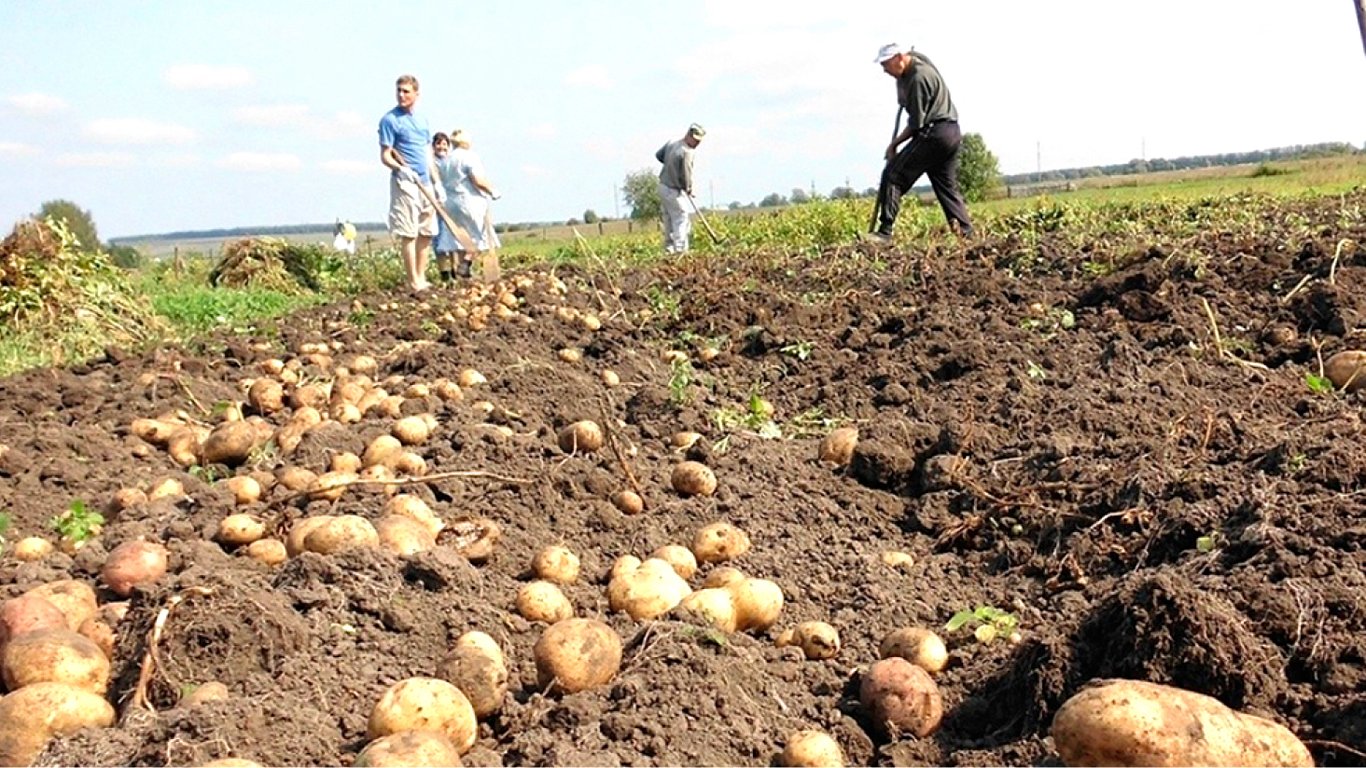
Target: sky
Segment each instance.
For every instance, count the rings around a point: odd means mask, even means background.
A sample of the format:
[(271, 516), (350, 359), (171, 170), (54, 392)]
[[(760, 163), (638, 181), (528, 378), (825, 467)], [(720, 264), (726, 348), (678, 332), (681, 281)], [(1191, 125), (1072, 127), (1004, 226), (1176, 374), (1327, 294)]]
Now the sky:
[(653, 152), (697, 121), (709, 132), (696, 155), (696, 195), (703, 205), (756, 202), (771, 192), (875, 187), (897, 112), (893, 82), (872, 60), (888, 41), (914, 47), (935, 61), (951, 92), (964, 133), (980, 133), (1004, 174), (1329, 142), (1366, 143), (1366, 59), (1351, 0), (1147, 0), (1137, 3), (1072, 0), (899, 1), (709, 0), (670, 3), (617, 0), (454, 2), (314, 0), (0, 0), (0, 224), (5, 231), (52, 199), (68, 199), (91, 213), (102, 239), (217, 228), (384, 221), (388, 203), (387, 171), (379, 164), (378, 119), (395, 104), (394, 80), (407, 72), (421, 81), (418, 108), (435, 132), (464, 128), (502, 197), (493, 210), (497, 221), (562, 221), (592, 211), (610, 218), (629, 214), (619, 192), (627, 173), (658, 169)]

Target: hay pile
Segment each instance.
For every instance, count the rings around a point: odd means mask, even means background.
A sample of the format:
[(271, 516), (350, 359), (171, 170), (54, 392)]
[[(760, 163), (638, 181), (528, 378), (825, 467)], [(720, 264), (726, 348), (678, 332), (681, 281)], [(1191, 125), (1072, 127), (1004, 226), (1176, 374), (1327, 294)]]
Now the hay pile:
[(318, 276), (323, 257), (318, 247), (292, 244), (282, 239), (269, 237), (239, 239), (224, 246), (222, 258), (209, 275), (209, 283), (215, 287), (248, 288), (264, 289), (294, 294), (306, 291), (318, 291), (322, 289)]
[(22, 220), (0, 244), (0, 327), (6, 337), (23, 340), (25, 346), (35, 345), (50, 348), (50, 361), (57, 364), (98, 354), (108, 346), (135, 347), (163, 333), (164, 327), (147, 301), (133, 292), (123, 273), (104, 253), (83, 251), (60, 221)]

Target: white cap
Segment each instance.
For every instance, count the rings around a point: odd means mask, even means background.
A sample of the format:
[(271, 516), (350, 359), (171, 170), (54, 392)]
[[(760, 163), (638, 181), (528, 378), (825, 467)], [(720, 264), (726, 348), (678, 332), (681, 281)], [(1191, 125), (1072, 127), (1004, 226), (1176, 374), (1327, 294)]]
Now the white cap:
[(880, 48), (874, 63), (881, 64), (889, 59), (904, 53), (903, 49), (896, 43), (889, 43)]

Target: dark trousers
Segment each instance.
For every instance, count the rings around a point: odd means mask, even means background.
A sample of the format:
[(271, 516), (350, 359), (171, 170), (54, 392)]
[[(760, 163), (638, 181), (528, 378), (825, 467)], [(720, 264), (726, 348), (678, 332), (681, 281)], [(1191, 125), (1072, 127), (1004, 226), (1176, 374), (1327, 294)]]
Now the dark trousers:
[(884, 171), (880, 189), (882, 203), (879, 231), (890, 236), (901, 207), (901, 198), (923, 174), (928, 174), (933, 189), (950, 227), (960, 234), (966, 236), (971, 235), (973, 230), (967, 207), (958, 185), (959, 153), (961, 134), (958, 123), (947, 121), (934, 124), (922, 130), (888, 163)]

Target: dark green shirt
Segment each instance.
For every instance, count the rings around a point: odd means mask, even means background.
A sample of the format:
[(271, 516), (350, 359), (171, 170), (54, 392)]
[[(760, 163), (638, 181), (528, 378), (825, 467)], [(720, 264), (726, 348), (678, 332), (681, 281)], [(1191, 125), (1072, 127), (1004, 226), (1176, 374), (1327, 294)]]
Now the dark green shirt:
[(929, 123), (938, 120), (957, 120), (958, 116), (949, 91), (937, 69), (928, 58), (917, 52), (911, 52), (912, 62), (896, 83), (899, 104), (907, 111), (908, 125), (914, 130), (919, 130)]

